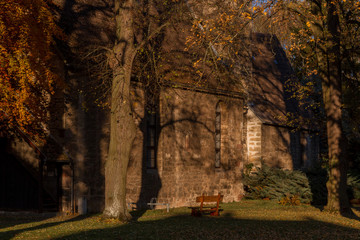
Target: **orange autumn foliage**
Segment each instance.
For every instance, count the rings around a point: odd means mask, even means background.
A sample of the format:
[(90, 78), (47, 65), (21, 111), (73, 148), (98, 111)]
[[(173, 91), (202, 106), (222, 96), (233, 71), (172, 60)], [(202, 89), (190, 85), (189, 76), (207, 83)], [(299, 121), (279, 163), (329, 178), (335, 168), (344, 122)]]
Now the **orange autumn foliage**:
[(53, 94), (55, 84), (60, 80), (52, 65), (52, 46), (54, 42), (53, 36), (62, 36), (61, 31), (55, 23), (53, 15), (46, 1), (42, 0), (0, 0), (0, 126), (8, 128), (16, 125), (27, 132), (34, 133), (39, 122), (44, 122), (47, 118), (49, 97)]

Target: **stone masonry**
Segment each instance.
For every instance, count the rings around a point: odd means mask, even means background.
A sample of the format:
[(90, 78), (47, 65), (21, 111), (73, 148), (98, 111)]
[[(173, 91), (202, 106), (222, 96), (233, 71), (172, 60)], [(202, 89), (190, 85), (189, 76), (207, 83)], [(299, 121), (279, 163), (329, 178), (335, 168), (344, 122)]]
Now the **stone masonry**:
[[(127, 198), (129, 202), (136, 203), (138, 207), (142, 207), (154, 197), (160, 202), (170, 203), (172, 207), (187, 206), (194, 202), (196, 197), (202, 194), (212, 194), (223, 193), (225, 202), (237, 201), (243, 192), (241, 177), (243, 161), (242, 154), (242, 100), (234, 98), (224, 97), (186, 90), (169, 88), (162, 91), (159, 99), (160, 111), (158, 130), (158, 136), (156, 168), (150, 169), (146, 167), (144, 145), (145, 127), (143, 123), (144, 109), (141, 101), (135, 103), (138, 120), (139, 128), (128, 172)], [(215, 167), (215, 142), (214, 138), (215, 126), (215, 107), (218, 101), (222, 101), (221, 136), (221, 161), (219, 169)]]
[(247, 118), (247, 141), (248, 163), (252, 163), (256, 167), (260, 167), (261, 165), (262, 151), (261, 147), (262, 147), (261, 141), (262, 131), (262, 123), (260, 120), (254, 113), (251, 109), (249, 109), (246, 116)]

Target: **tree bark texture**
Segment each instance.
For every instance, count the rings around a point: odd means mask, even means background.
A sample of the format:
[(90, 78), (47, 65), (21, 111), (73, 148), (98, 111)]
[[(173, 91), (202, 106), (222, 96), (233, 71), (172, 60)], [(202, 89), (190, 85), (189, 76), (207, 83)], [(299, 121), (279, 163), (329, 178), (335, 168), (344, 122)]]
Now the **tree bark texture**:
[(132, 218), (127, 209), (126, 200), (126, 181), (127, 171), (130, 155), (136, 132), (136, 126), (132, 114), (130, 99), (130, 83), (132, 66), (135, 54), (133, 26), (133, 16), (132, 12), (133, 6), (133, 0), (115, 0), (115, 7), (116, 33), (117, 39), (109, 63), (113, 70), (113, 76), (111, 97), (110, 136), (109, 153), (108, 158), (105, 164), (105, 206), (104, 215), (108, 217), (117, 218), (123, 221), (128, 221)]
[(341, 53), (340, 48), (340, 32), (339, 17), (336, 12), (336, 7), (334, 2), (328, 0), (328, 10), (327, 23), (329, 34), (328, 42), (329, 46), (327, 60), (327, 75), (323, 80), (323, 90), (327, 130), (327, 134), (329, 153), (329, 179), (327, 183), (328, 195), (328, 201), (326, 209), (330, 211), (340, 212), (342, 214), (347, 214), (351, 212), (346, 189), (347, 187), (347, 160), (345, 156), (345, 139), (342, 126), (342, 80), (341, 61), (340, 57)]

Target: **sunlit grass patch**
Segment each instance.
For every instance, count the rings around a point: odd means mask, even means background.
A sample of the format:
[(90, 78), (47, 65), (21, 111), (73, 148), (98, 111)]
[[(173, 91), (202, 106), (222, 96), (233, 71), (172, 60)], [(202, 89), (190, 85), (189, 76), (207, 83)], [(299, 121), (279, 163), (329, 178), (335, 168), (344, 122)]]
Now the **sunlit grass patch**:
[(316, 208), (308, 205), (294, 206), (282, 206), (273, 201), (244, 201), (237, 203), (222, 204), (223, 211), (220, 217), (214, 217), (204, 216), (199, 218), (190, 216), (190, 211), (187, 207), (170, 209), (169, 213), (162, 209), (156, 210), (136, 211), (132, 213), (136, 221), (124, 224), (114, 219), (104, 219), (101, 215), (73, 216), (54, 217), (46, 219), (37, 217), (26, 218), (17, 216), (0, 216), (0, 239), (111, 239), (252, 239), (360, 239), (360, 222), (355, 219), (350, 219), (336, 215), (323, 212)]

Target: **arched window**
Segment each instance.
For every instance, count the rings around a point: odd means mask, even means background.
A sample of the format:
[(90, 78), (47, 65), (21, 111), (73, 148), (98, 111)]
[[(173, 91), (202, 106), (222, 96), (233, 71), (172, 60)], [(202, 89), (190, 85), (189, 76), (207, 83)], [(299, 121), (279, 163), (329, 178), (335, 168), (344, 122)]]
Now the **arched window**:
[(220, 167), (221, 155), (221, 102), (219, 101), (216, 106), (215, 117), (215, 167), (218, 168)]
[(146, 107), (145, 108), (145, 115), (144, 117), (146, 122), (145, 143), (145, 152), (146, 167), (149, 169), (157, 169), (157, 157), (158, 137), (159, 113), (159, 96), (156, 88), (150, 88), (146, 89), (145, 96)]
[(156, 162), (157, 142), (157, 133), (156, 129), (157, 123), (157, 116), (156, 111), (151, 111), (146, 114), (147, 125), (146, 148), (146, 160), (147, 168), (156, 168)]

